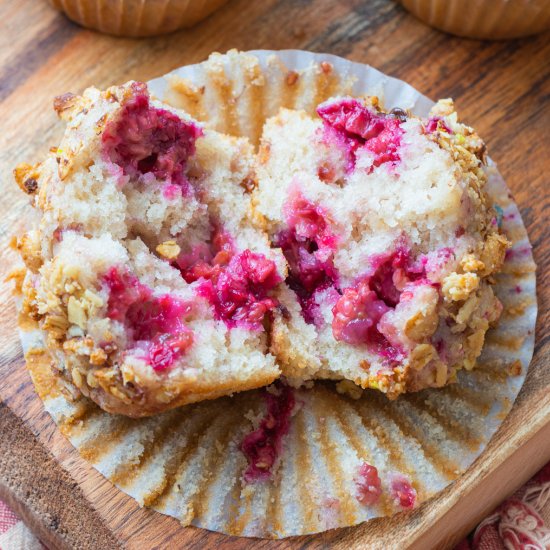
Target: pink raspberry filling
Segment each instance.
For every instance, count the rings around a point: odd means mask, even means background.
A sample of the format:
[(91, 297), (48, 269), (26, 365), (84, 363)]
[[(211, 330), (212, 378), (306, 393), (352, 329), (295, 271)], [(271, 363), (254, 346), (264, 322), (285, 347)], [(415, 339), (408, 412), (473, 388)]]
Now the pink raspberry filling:
[(377, 503), (382, 493), (381, 480), (379, 479), (377, 468), (365, 462), (360, 466), (358, 476), (354, 479), (357, 490), (356, 499), (362, 504), (370, 506)]
[(274, 288), (281, 280), (274, 263), (262, 254), (254, 253), (248, 249), (233, 256), (227, 265), (221, 268), (218, 275), (202, 282), (197, 289), (197, 293), (208, 300), (214, 309), (217, 318), (223, 320), (228, 327), (242, 326), (251, 330), (261, 330), (265, 315), (278, 305), (278, 301), (274, 298), (268, 296), (268, 292)]
[(344, 289), (342, 295), (333, 309), (333, 316), (332, 328), (335, 339), (347, 342), (352, 345), (367, 345), (371, 349), (389, 360), (396, 361), (402, 357), (404, 351), (392, 345), (381, 331), (379, 323), (384, 314), (395, 308), (401, 300), (410, 296), (404, 292), (405, 287), (412, 282), (419, 284), (431, 284), (425, 277), (424, 264), (413, 265), (410, 258), (410, 251), (404, 248), (399, 248), (396, 252), (375, 257), (371, 261), (373, 271), (368, 275), (363, 277), (353, 286)]
[(274, 391), (264, 390), (263, 394), (266, 404), (267, 411), (258, 428), (244, 437), (240, 449), (247, 459), (248, 466), (244, 473), (244, 480), (248, 483), (270, 479), (272, 475), (272, 469), (282, 449), (282, 438), (288, 433), (290, 426), (290, 420), (295, 404), (295, 400), (293, 390), (285, 384), (279, 381), (273, 385)]
[(117, 118), (106, 125), (102, 138), (104, 155), (112, 162), (122, 168), (125, 174), (136, 177), (150, 172), (157, 178), (181, 187), (183, 191), (187, 190), (188, 184), (184, 172), (188, 158), (195, 153), (195, 140), (202, 135), (202, 130), (193, 123), (184, 121), (169, 111), (151, 106), (146, 84), (136, 82), (132, 87), (134, 94), (124, 104)]
[(390, 486), (391, 495), (396, 505), (397, 505), (405, 509), (412, 509), (416, 505), (417, 493), (416, 491), (407, 477), (398, 473), (392, 475)]
[(454, 133), (450, 127), (446, 123), (443, 118), (438, 116), (430, 117), (424, 127), (426, 132), (430, 133), (434, 133), (437, 131), (443, 131), (450, 134)]
[(202, 278), (207, 279), (217, 279), (224, 268), (235, 254), (235, 249), (231, 237), (217, 226), (213, 224), (212, 227), (210, 242), (197, 245), (192, 248), (191, 252), (180, 254), (176, 261), (176, 265), (179, 269), (185, 281), (190, 284)]
[(265, 316), (275, 307), (279, 305), (277, 300), (267, 295), (282, 280), (277, 271), (275, 263), (261, 254), (246, 250), (237, 254), (231, 237), (217, 225), (213, 223), (210, 242), (194, 246), (190, 252), (181, 254), (175, 262), (186, 282), (190, 284), (196, 281), (201, 281), (196, 290), (199, 295), (207, 299), (213, 308), (217, 318), (222, 320), (231, 328), (239, 326), (255, 330), (260, 329)]
[(193, 342), (193, 333), (184, 324), (183, 320), (191, 310), (190, 304), (169, 294), (158, 296), (153, 296), (151, 289), (141, 283), (135, 276), (128, 272), (120, 272), (116, 267), (112, 267), (103, 277), (103, 281), (109, 289), (109, 296), (107, 314), (109, 318), (125, 324), (134, 342), (144, 342), (147, 350), (147, 359), (150, 365), (156, 370), (163, 370), (169, 367), (190, 348)]
[(389, 162), (396, 162), (400, 160), (398, 151), (403, 133), (401, 126), (402, 122), (401, 118), (397, 115), (378, 112), (363, 105), (356, 99), (347, 98), (341, 100), (324, 103), (317, 108), (317, 113), (323, 120), (326, 128), (331, 128), (342, 138), (349, 152), (350, 161), (348, 169), (352, 170), (355, 166), (357, 153), (360, 148), (369, 151), (375, 156), (369, 173), (376, 167)]
[(277, 235), (274, 244), (282, 249), (289, 266), (289, 275), (286, 282), (296, 294), (300, 303), (304, 320), (310, 324), (315, 322), (317, 306), (315, 302), (315, 294), (319, 291), (334, 287), (338, 277), (337, 272), (333, 265), (332, 256), (336, 241), (325, 218), (325, 213), (322, 208), (313, 204), (303, 197), (299, 192), (295, 191), (291, 193), (283, 209), (288, 228)]

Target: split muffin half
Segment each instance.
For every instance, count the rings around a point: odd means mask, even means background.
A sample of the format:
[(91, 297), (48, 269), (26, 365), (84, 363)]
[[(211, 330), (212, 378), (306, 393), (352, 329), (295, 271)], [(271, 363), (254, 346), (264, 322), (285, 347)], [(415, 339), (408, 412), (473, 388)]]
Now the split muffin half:
[(487, 329), (498, 319), (502, 308), (492, 289), (492, 275), (500, 269), (508, 243), (499, 230), (498, 215), (484, 194), (486, 175), (483, 169), (485, 145), (473, 129), (458, 122), (451, 100), (439, 101), (428, 118), (419, 118), (398, 108), (386, 113), (375, 97), (360, 99), (347, 97), (332, 99), (318, 106), (316, 116), (284, 109), (265, 124), (257, 161), (258, 188), (254, 196), (255, 207), (263, 217), (274, 246), (281, 248), (290, 266), (282, 301), (287, 316), (275, 320), (271, 349), (281, 363), (283, 372), (293, 385), (320, 378), (342, 379), (366, 388), (377, 388), (392, 398), (404, 392), (442, 386), (455, 380), (457, 369), (472, 368), (481, 351)]
[(101, 92), (91, 87), (80, 97), (68, 95), (56, 99), (55, 108), (68, 125), (61, 143), (41, 164), (16, 168), (16, 181), (30, 195), (38, 217), (35, 227), (15, 241), (27, 266), (23, 310), (37, 320), (45, 334), (58, 371), (107, 411), (134, 416), (149, 415), (184, 404), (269, 384), (281, 374), (273, 356), (268, 351), (267, 327), (281, 312), (276, 292), (286, 274), (285, 261), (280, 252), (271, 248), (266, 235), (254, 224), (249, 194), (254, 184), (254, 154), (247, 139), (227, 136), (207, 129), (183, 113), (151, 98), (145, 84), (133, 82)]

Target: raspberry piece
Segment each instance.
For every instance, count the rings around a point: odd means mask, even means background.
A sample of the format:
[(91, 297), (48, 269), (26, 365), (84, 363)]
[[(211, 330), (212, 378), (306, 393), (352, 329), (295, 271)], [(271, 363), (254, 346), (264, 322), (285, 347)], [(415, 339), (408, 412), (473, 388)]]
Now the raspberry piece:
[(193, 342), (193, 333), (184, 324), (184, 319), (192, 309), (190, 304), (168, 294), (153, 297), (151, 290), (140, 282), (134, 275), (128, 272), (121, 272), (114, 266), (103, 276), (103, 281), (109, 289), (109, 296), (107, 313), (109, 318), (124, 323), (128, 331), (129, 337), (135, 342), (146, 342), (147, 354), (147, 360), (155, 370), (161, 370), (169, 367), (190, 348)]
[(165, 294), (157, 297), (153, 297), (145, 301), (138, 301), (130, 306), (127, 312), (126, 319), (133, 332), (133, 336), (135, 340), (149, 340), (154, 338), (157, 334), (177, 333), (183, 328), (182, 319), (190, 313), (191, 309), (190, 304), (169, 294)]
[(322, 208), (311, 203), (295, 190), (290, 195), (284, 206), (284, 213), (288, 228), (277, 235), (274, 240), (274, 244), (282, 249), (289, 266), (289, 275), (286, 282), (296, 294), (300, 303), (305, 321), (309, 323), (315, 323), (317, 306), (315, 302), (315, 294), (319, 291), (334, 287), (338, 277), (332, 261), (332, 254), (336, 244), (336, 240), (325, 218), (325, 214)]
[(349, 151), (350, 169), (354, 168), (358, 148), (364, 148), (374, 154), (373, 164), (370, 168), (369, 173), (376, 167), (389, 162), (396, 162), (400, 160), (398, 152), (403, 132), (401, 128), (402, 118), (396, 115), (378, 112), (361, 104), (358, 100), (349, 98), (323, 104), (318, 107), (317, 112), (324, 122), (325, 126), (334, 130), (342, 137)]
[(384, 130), (384, 121), (383, 114), (369, 110), (356, 99), (347, 98), (338, 101), (330, 102), (320, 105), (317, 110), (318, 115), (329, 125), (335, 129), (354, 137), (355, 139), (360, 138), (365, 141), (374, 138)]
[(360, 466), (358, 476), (354, 479), (357, 489), (356, 499), (362, 504), (369, 506), (377, 503), (382, 493), (381, 480), (379, 479), (377, 468), (365, 462)]
[(163, 370), (169, 367), (190, 348), (193, 342), (193, 336), (192, 332), (184, 328), (179, 333), (172, 335), (162, 334), (153, 340), (149, 348), (147, 357), (150, 365), (156, 370)]
[(403, 132), (400, 127), (401, 122), (397, 119), (388, 119), (385, 123), (384, 129), (375, 137), (366, 141), (364, 148), (374, 153), (375, 158), (372, 166), (377, 167), (384, 163), (399, 161), (400, 157), (397, 151), (400, 144), (400, 139)]
[(213, 223), (210, 243), (202, 243), (193, 248), (190, 253), (180, 255), (176, 261), (176, 265), (180, 270), (185, 281), (190, 284), (201, 279), (202, 283), (197, 287), (196, 292), (208, 300), (213, 307), (217, 318), (223, 320), (229, 327), (242, 326), (255, 330), (259, 329), (266, 314), (278, 305), (278, 301), (267, 294), (281, 281), (274, 263), (263, 255), (246, 250), (237, 255), (231, 237)]
[(454, 133), (442, 118), (437, 116), (435, 116), (430, 118), (424, 127), (427, 133), (434, 133), (438, 131), (443, 131), (449, 134), (453, 134)]
[(410, 482), (408, 478), (401, 474), (393, 474), (390, 483), (390, 487), (391, 495), (396, 505), (397, 505), (405, 509), (411, 509), (415, 506), (417, 495), (416, 491)]
[(202, 283), (197, 290), (198, 294), (208, 299), (213, 307), (218, 319), (222, 319), (230, 328), (239, 325), (255, 330), (260, 329), (265, 315), (278, 305), (278, 301), (268, 296), (268, 292), (274, 288), (281, 280), (277, 272), (274, 262), (268, 259), (263, 255), (246, 250), (232, 257), (228, 264), (221, 271), (218, 276)]
[(378, 299), (376, 293), (369, 289), (368, 283), (362, 281), (357, 288), (345, 288), (343, 294), (334, 307), (333, 312), (334, 317), (332, 323), (333, 335), (337, 340), (341, 340), (353, 345), (357, 345), (366, 343), (375, 345), (382, 344), (383, 337), (376, 327), (380, 319), (390, 309), (383, 301)]
[(135, 276), (128, 272), (120, 272), (116, 267), (112, 267), (103, 277), (103, 281), (109, 289), (109, 296), (107, 310), (107, 314), (110, 319), (118, 321), (124, 321), (129, 307), (135, 303), (142, 302), (149, 300), (152, 294), (149, 288), (141, 284)]
[(202, 243), (194, 247), (189, 254), (180, 254), (176, 261), (176, 265), (180, 270), (185, 281), (190, 284), (201, 278), (208, 279), (217, 279), (222, 270), (223, 266), (227, 265), (234, 254), (234, 247), (230, 236), (218, 227), (213, 225), (211, 239), (209, 243)]
[(188, 158), (195, 152), (195, 140), (202, 135), (202, 130), (194, 124), (185, 122), (169, 111), (151, 106), (146, 85), (142, 83), (136, 83), (132, 86), (134, 94), (124, 104), (117, 118), (107, 124), (102, 136), (103, 152), (110, 161), (120, 166), (127, 175), (136, 176), (152, 172), (156, 178), (178, 185), (186, 190), (188, 184), (184, 175), (184, 171)]
[(295, 188), (289, 194), (289, 196), (283, 207), (283, 214), (288, 227), (295, 232), (297, 238), (303, 241), (309, 240), (315, 242), (317, 248), (330, 255), (336, 244), (336, 238), (332, 233), (329, 225), (326, 220), (326, 214), (323, 208), (312, 203), (308, 200)]
[(291, 415), (295, 405), (295, 400), (293, 390), (281, 382), (276, 382), (271, 388), (263, 391), (263, 395), (266, 403), (266, 413), (259, 426), (256, 430), (245, 436), (240, 446), (241, 451), (247, 459), (248, 466), (244, 473), (244, 479), (247, 483), (270, 479), (272, 474), (272, 468), (282, 449), (282, 438), (289, 432)]
[(402, 298), (405, 285), (413, 282), (430, 284), (423, 278), (425, 274), (425, 265), (416, 266), (411, 264), (410, 253), (406, 248), (400, 248), (393, 253), (371, 258), (371, 264), (374, 271), (357, 282), (354, 286), (344, 289), (340, 298), (333, 308), (333, 316), (332, 328), (335, 339), (344, 341), (352, 345), (366, 345), (381, 355), (392, 361), (399, 360), (403, 352), (390, 344), (386, 337), (379, 329), (379, 323), (383, 315), (396, 307)]

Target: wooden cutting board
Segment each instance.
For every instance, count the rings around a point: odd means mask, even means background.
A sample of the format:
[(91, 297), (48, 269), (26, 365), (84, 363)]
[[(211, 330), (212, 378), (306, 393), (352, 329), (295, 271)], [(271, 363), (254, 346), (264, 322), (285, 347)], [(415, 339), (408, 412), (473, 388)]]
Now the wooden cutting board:
[(550, 43), (549, 34), (511, 42), (490, 43), (453, 38), (426, 27), (390, 0), (301, 0), (232, 1), (214, 15), (190, 31), (150, 40), (115, 39), (79, 28), (38, 0), (0, 0), (0, 168), (2, 197), (0, 203), (0, 278), (3, 282), (16, 259), (6, 246), (25, 212), (26, 200), (13, 183), (10, 172), (17, 162), (37, 160), (60, 138), (61, 128), (51, 108), (52, 97), (67, 91), (79, 92), (91, 84), (101, 87), (133, 79), (147, 80), (180, 66), (205, 59), (211, 51), (293, 48), (332, 53), (370, 64), (408, 82), (431, 98), (453, 96), (464, 121), (473, 123), (489, 145), (489, 150), (513, 192), (528, 229), (538, 267), (539, 312), (535, 356), (523, 388), (512, 411), (484, 453), (461, 479), (439, 496), (412, 513), (318, 535), (275, 542), (236, 538), (180, 526), (176, 520), (142, 508), (115, 488), (81, 459), (43, 410), (26, 372), (15, 324), (15, 308), (9, 283), (0, 283), (2, 310), (0, 329), (0, 497), (8, 500), (49, 548), (227, 548), (276, 547), (449, 548), (497, 504), (550, 459), (550, 271), (549, 219), (550, 159), (548, 153), (550, 118)]

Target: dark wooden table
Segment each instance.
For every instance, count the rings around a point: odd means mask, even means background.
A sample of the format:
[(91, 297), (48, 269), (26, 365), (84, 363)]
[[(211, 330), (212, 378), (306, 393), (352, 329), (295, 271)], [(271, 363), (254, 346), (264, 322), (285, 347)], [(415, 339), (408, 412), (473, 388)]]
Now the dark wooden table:
[(449, 546), (506, 495), (513, 491), (550, 457), (550, 425), (546, 422), (550, 405), (548, 362), (550, 355), (549, 205), (550, 171), (550, 38), (548, 34), (515, 41), (491, 43), (453, 38), (424, 26), (391, 0), (260, 0), (231, 0), (225, 7), (191, 30), (149, 40), (118, 39), (83, 30), (39, 0), (0, 0), (0, 164), (2, 199), (0, 203), (1, 280), (15, 260), (6, 245), (24, 213), (25, 200), (12, 182), (11, 171), (17, 162), (36, 160), (59, 140), (61, 129), (51, 108), (53, 96), (68, 91), (79, 92), (91, 84), (101, 87), (131, 79), (147, 80), (180, 66), (205, 59), (212, 51), (298, 48), (341, 55), (373, 66), (406, 81), (432, 98), (453, 96), (464, 121), (472, 123), (489, 144), (489, 150), (513, 192), (528, 228), (538, 266), (539, 316), (535, 359), (512, 413), (478, 462), (449, 490), (411, 515), (371, 522), (364, 526), (281, 542), (249, 541), (182, 527), (174, 520), (140, 508), (87, 465), (57, 430), (32, 390), (15, 330), (15, 308), (9, 285), (1, 282), (0, 355), (0, 496), (7, 499), (51, 548), (90, 548), (259, 547), (405, 547), (428, 548)]

